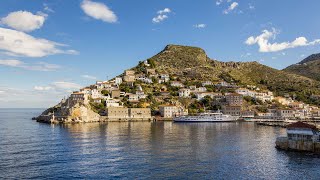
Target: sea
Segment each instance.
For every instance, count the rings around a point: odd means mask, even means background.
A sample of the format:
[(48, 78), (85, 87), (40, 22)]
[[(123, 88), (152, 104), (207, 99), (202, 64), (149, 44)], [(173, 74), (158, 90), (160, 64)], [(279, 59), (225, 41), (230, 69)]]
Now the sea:
[(289, 152), (277, 150), (275, 144), (276, 137), (285, 135), (286, 129), (278, 127), (260, 126), (250, 122), (226, 123), (184, 123), (162, 122), (123, 122), (74, 124), (60, 125), (39, 123), (30, 119), (40, 114), (44, 109), (0, 109), (0, 179), (300, 179), (320, 179), (320, 157), (311, 153)]

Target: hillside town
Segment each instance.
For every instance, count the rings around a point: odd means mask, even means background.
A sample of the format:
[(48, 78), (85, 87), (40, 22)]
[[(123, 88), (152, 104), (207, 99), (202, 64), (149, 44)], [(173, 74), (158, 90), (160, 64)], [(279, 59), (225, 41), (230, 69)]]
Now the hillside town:
[(222, 80), (217, 82), (208, 81), (186, 80), (180, 76), (163, 72), (158, 72), (150, 61), (140, 62), (138, 67), (129, 70), (125, 70), (124, 73), (110, 80), (104, 81), (98, 81), (94, 84), (74, 92), (67, 98), (62, 100), (60, 104), (68, 107), (79, 103), (90, 106), (94, 112), (98, 113), (104, 120), (150, 120), (154, 118), (165, 120), (170, 120), (175, 117), (180, 116), (191, 115), (204, 112), (212, 112), (221, 110), (225, 114), (231, 115), (240, 118), (275, 119), (309, 119), (320, 118), (320, 108), (297, 101), (292, 97), (288, 96), (276, 96), (270, 91), (251, 85), (240, 86), (232, 82), (227, 82)]

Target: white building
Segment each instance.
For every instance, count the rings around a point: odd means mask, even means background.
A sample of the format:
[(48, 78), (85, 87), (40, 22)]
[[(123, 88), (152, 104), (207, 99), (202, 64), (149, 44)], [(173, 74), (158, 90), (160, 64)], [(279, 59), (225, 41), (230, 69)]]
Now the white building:
[(120, 85), (122, 82), (122, 78), (120, 77), (116, 77), (115, 79), (115, 83), (116, 85)]
[(249, 90), (245, 88), (239, 88), (235, 90), (235, 92), (244, 96), (249, 96), (254, 98), (255, 96), (255, 94), (256, 92)]
[(200, 92), (206, 92), (207, 91), (206, 87), (199, 87), (198, 89), (197, 87), (195, 91)]
[(83, 88), (79, 90), (81, 91), (79, 92), (89, 95), (91, 95), (91, 89), (89, 88)]
[(160, 110), (161, 117), (167, 118), (171, 118), (175, 117), (178, 112), (178, 107), (174, 106), (169, 106), (170, 105), (166, 106), (159, 106), (159, 112)]
[(202, 82), (202, 86), (209, 86), (214, 84), (210, 81), (204, 81), (206, 82)]
[(145, 95), (144, 91), (136, 91), (136, 95), (138, 96), (138, 99), (142, 99), (146, 98), (146, 93)]
[(258, 99), (262, 101), (262, 102), (271, 101), (274, 99), (273, 93), (269, 91), (267, 92), (259, 92), (255, 93), (255, 99)]
[(205, 97), (208, 96), (212, 98), (216, 97), (215, 96), (215, 94), (211, 92), (197, 92), (195, 93), (197, 100), (201, 100)]
[(171, 84), (171, 86), (176, 87), (183, 87), (184, 86), (181, 82), (177, 81), (172, 81)]
[(131, 94), (130, 93), (129, 98), (128, 100), (131, 102), (135, 102), (139, 101), (139, 96), (136, 94)]
[(140, 77), (136, 79), (139, 80), (145, 83), (149, 84), (153, 83), (152, 79), (144, 77)]
[(180, 89), (179, 92), (179, 97), (189, 97), (190, 96), (191, 90), (189, 89)]
[(106, 104), (106, 107), (120, 107), (119, 102), (117, 100), (113, 99), (108, 99), (104, 102), (106, 102), (105, 106)]
[(91, 92), (91, 97), (94, 99), (102, 98), (102, 95), (99, 90), (95, 89), (92, 89)]

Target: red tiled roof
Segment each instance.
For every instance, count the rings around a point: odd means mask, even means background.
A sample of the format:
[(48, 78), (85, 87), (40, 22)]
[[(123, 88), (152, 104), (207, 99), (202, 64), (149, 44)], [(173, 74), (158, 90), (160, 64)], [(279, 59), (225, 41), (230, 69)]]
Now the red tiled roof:
[(287, 128), (303, 128), (312, 129), (316, 130), (318, 128), (316, 126), (308, 124), (309, 123), (300, 122), (297, 122), (287, 125)]

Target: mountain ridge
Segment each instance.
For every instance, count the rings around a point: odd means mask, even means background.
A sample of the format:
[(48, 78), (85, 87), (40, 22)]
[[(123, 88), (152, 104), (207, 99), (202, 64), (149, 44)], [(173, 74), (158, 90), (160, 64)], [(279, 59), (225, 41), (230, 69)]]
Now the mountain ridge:
[(316, 79), (314, 80), (320, 81), (320, 53), (316, 54), (313, 54), (304, 59), (298, 63), (296, 64), (291, 65), (284, 69), (282, 70), (287, 72), (296, 74), (311, 78), (312, 79)]

